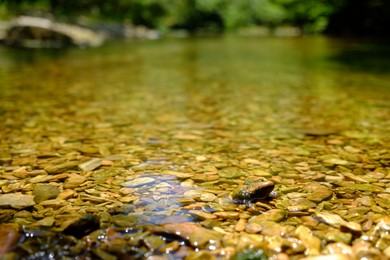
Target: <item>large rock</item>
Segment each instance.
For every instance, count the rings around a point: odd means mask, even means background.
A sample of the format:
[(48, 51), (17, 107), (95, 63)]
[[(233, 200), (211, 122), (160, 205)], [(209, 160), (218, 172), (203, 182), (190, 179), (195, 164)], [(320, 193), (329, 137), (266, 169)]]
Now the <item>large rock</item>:
[(4, 38), (4, 42), (8, 45), (19, 47), (32, 48), (55, 48), (71, 46), (87, 47), (94, 46), (98, 46), (103, 43), (104, 39), (101, 35), (89, 29), (79, 26), (55, 22), (49, 19), (37, 17), (21, 16), (14, 20), (8, 29)]

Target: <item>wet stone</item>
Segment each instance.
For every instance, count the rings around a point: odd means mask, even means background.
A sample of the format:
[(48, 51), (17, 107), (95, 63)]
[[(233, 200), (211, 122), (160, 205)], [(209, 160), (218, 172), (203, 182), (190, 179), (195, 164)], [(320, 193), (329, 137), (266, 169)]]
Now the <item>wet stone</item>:
[(332, 189), (322, 186), (315, 189), (312, 192), (312, 193), (307, 196), (307, 199), (316, 203), (318, 203), (322, 201), (330, 199), (332, 197), (333, 193)]
[[(255, 223), (258, 224), (261, 228), (261, 234), (268, 236), (281, 236), (286, 232), (285, 228), (281, 225), (273, 221), (270, 221), (266, 220), (259, 223)], [(248, 224), (249, 226), (249, 223)]]
[(302, 243), (307, 249), (307, 253), (311, 255), (315, 255), (319, 254), (321, 247), (321, 240), (316, 236), (313, 233), (308, 227), (301, 225), (295, 231), (295, 233)]
[(67, 235), (71, 235), (77, 238), (81, 238), (86, 235), (87, 235), (96, 230), (100, 227), (100, 218), (95, 215), (87, 215), (85, 216), (80, 218), (72, 223), (63, 230), (63, 233)]
[(200, 197), (200, 200), (206, 202), (211, 202), (215, 200), (216, 198), (216, 196), (214, 194), (205, 192), (206, 193), (202, 193)]
[(155, 182), (156, 180), (154, 178), (148, 177), (141, 177), (128, 181), (124, 182), (122, 185), (130, 188), (142, 186), (151, 184)]
[(51, 166), (45, 168), (46, 172), (50, 174), (57, 174), (72, 170), (76, 170), (79, 163), (76, 161), (71, 161), (60, 164)]
[(97, 158), (93, 158), (78, 165), (79, 168), (84, 171), (91, 171), (96, 169), (102, 165), (102, 159)]
[(194, 175), (190, 178), (196, 182), (208, 182), (218, 180), (220, 177), (218, 175), (212, 174), (196, 174)]
[(299, 199), (294, 199), (288, 200), (288, 203), (289, 207), (294, 206), (310, 208), (315, 208), (316, 206), (317, 205), (313, 202), (305, 198), (297, 198)]
[(255, 216), (249, 219), (248, 223), (259, 223), (259, 225), (262, 221), (271, 220), (269, 221), (279, 222), (286, 218), (287, 214), (284, 210), (276, 209), (271, 209), (257, 216)]
[(36, 184), (33, 189), (34, 201), (37, 203), (39, 203), (45, 200), (52, 199), (56, 199), (60, 192), (60, 189), (56, 186), (49, 184)]
[(81, 184), (85, 182), (86, 178), (86, 177), (81, 175), (72, 173), (73, 174), (70, 174), (68, 179), (65, 180), (64, 187), (65, 189), (69, 189), (76, 188)]
[(13, 248), (15, 247), (21, 237), (21, 235), (19, 232), (19, 227), (17, 224), (7, 223), (1, 223), (0, 226), (0, 255), (4, 256), (4, 254), (8, 252)]
[(234, 212), (224, 211), (222, 212), (215, 212), (214, 215), (223, 219), (239, 219), (240, 214), (238, 213), (240, 212)]
[(31, 195), (15, 194), (0, 194), (0, 207), (8, 206), (18, 209), (27, 207), (35, 205), (34, 198), (35, 197)]
[(244, 175), (243, 174), (243, 173), (236, 170), (230, 169), (224, 169), (219, 171), (218, 170), (218, 175), (222, 178), (232, 179), (236, 179)]
[(293, 206), (288, 206), (287, 209), (289, 212), (303, 212), (308, 210), (310, 208), (306, 205), (295, 205)]
[(323, 222), (334, 227), (338, 228), (342, 225), (347, 225), (347, 221), (346, 221), (341, 217), (339, 215), (328, 212), (320, 212), (315, 215), (315, 218), (322, 222)]
[(216, 217), (216, 216), (210, 213), (205, 212), (198, 210), (190, 210), (189, 213), (196, 218), (201, 220), (210, 219), (215, 219)]
[(265, 181), (259, 180), (261, 181), (251, 181), (247, 182), (240, 186), (236, 189), (230, 194), (231, 199), (240, 203), (248, 201), (251, 201), (263, 199), (267, 198), (271, 193), (273, 191), (275, 184), (271, 181)]
[(50, 217), (46, 217), (35, 222), (31, 225), (29, 226), (32, 227), (51, 227), (53, 226), (55, 222), (55, 218), (51, 216)]

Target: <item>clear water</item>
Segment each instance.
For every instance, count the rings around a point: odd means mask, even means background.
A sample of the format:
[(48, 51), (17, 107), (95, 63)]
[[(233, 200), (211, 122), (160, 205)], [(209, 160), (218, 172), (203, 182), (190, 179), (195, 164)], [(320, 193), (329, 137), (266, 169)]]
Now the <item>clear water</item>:
[[(369, 164), (389, 152), (390, 134), (390, 54), (386, 44), (320, 37), (294, 38), (250, 38), (226, 36), (215, 38), (166, 39), (154, 41), (113, 42), (96, 49), (40, 50), (0, 49), (0, 159), (6, 165), (11, 157), (13, 166), (28, 165), (32, 170), (44, 168), (48, 160), (35, 155), (58, 153), (65, 157), (78, 156), (83, 147), (95, 147), (101, 154), (92, 156), (126, 155), (126, 162), (118, 168), (132, 169), (136, 172), (132, 178), (113, 171), (99, 177), (101, 172), (93, 173), (91, 179), (95, 181), (97, 190), (102, 189), (102, 182), (113, 184), (118, 191), (121, 184), (116, 182), (147, 175), (157, 179), (151, 186), (146, 185), (138, 190), (138, 212), (158, 212), (168, 215), (175, 211), (179, 215), (177, 200), (183, 196), (184, 186), (165, 175), (143, 173), (142, 166), (150, 172), (176, 171), (194, 173), (193, 183), (223, 198), (235, 185), (235, 179), (247, 180), (253, 170), (263, 170), (277, 177), (283, 185), (294, 184), (297, 162), (308, 163), (319, 171), (326, 168), (317, 160), (318, 156), (331, 154)], [(208, 181), (198, 174), (210, 172), (216, 176), (216, 168), (220, 170), (220, 182)], [(29, 191), (29, 184), (22, 182), (14, 186), (15, 192)], [(360, 175), (375, 169), (378, 164), (364, 169), (350, 169)], [(117, 192), (105, 189), (108, 197)], [(384, 182), (380, 185), (388, 192), (388, 184)], [(283, 174), (291, 174), (283, 184)], [(305, 138), (313, 133), (319, 138)], [(383, 161), (382, 166), (386, 169), (387, 162)]]

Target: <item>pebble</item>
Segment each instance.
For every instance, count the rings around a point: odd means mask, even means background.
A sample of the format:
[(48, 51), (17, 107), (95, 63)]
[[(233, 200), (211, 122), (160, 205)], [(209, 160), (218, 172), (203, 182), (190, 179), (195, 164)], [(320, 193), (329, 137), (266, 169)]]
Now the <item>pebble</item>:
[(50, 174), (57, 174), (72, 170), (77, 170), (78, 164), (80, 164), (76, 161), (70, 161), (61, 164), (50, 166), (45, 168), (46, 172)]
[(193, 216), (201, 220), (211, 219), (215, 219), (218, 218), (214, 215), (210, 213), (205, 212), (198, 210), (190, 210), (189, 213)]
[(272, 209), (267, 211), (262, 214), (257, 216), (253, 216), (253, 217), (249, 219), (248, 223), (260, 223), (267, 220), (278, 222), (282, 221), (287, 215), (287, 214), (284, 210), (276, 209)]
[(55, 199), (59, 195), (60, 191), (59, 187), (49, 184), (35, 184), (33, 190), (34, 200), (36, 203), (40, 203), (42, 201), (50, 199)]
[(234, 231), (240, 232), (245, 230), (247, 224), (247, 220), (243, 218), (240, 218), (235, 225), (234, 229), (236, 230)]
[(240, 213), (238, 212), (234, 212), (225, 211), (221, 212), (217, 212), (213, 213), (214, 215), (223, 219), (232, 219), (234, 220), (239, 219), (240, 215)]
[(137, 187), (151, 184), (155, 182), (156, 180), (154, 178), (148, 177), (140, 177), (129, 181), (124, 182), (122, 185), (123, 186), (130, 187), (128, 188), (133, 188)]
[(89, 160), (82, 163), (78, 165), (79, 169), (81, 169), (83, 171), (90, 171), (94, 170), (98, 168), (102, 165), (103, 162), (102, 159), (97, 158), (93, 158)]
[(202, 193), (200, 197), (200, 200), (206, 202), (212, 202), (217, 199), (216, 195), (213, 195), (215, 194), (204, 192), (206, 193)]
[(19, 241), (21, 237), (21, 233), (19, 233), (19, 227), (17, 224), (11, 223), (1, 223), (0, 226), (0, 256), (3, 256), (13, 248), (15, 247), (15, 246)]
[(70, 189), (79, 187), (79, 185), (85, 182), (86, 178), (87, 177), (78, 174), (72, 173), (73, 174), (69, 174), (69, 178), (65, 180), (63, 188), (64, 187), (66, 189)]
[(9, 206), (13, 208), (19, 209), (35, 205), (34, 197), (33, 195), (15, 194), (0, 194), (0, 207), (5, 206)]

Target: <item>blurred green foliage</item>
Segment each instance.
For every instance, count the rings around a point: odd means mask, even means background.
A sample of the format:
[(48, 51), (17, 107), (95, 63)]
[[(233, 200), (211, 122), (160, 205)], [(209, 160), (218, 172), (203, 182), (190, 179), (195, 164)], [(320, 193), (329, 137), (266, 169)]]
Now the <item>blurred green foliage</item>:
[[(0, 0), (0, 15), (13, 15), (32, 10), (39, 10), (51, 13), (57, 16), (74, 18), (82, 16), (91, 19), (122, 22), (126, 21), (138, 25), (143, 25), (164, 30), (175, 29), (185, 29), (189, 31), (205, 30), (210, 31), (231, 31), (244, 27), (263, 25), (271, 28), (282, 25), (299, 27), (304, 33), (315, 33), (327, 30), (331, 32), (341, 28), (348, 30), (343, 24), (352, 25), (357, 23), (362, 25), (365, 32), (369, 32), (370, 27), (375, 28), (377, 33), (381, 34), (387, 33), (384, 24), (389, 24), (390, 8), (386, 0), (109, 0)], [(359, 28), (354, 28), (354, 32), (359, 33)], [(350, 13), (358, 13), (354, 16), (348, 15)], [(371, 22), (368, 26), (365, 21)], [(383, 10), (378, 13), (378, 9)], [(346, 20), (342, 19), (344, 15)]]

